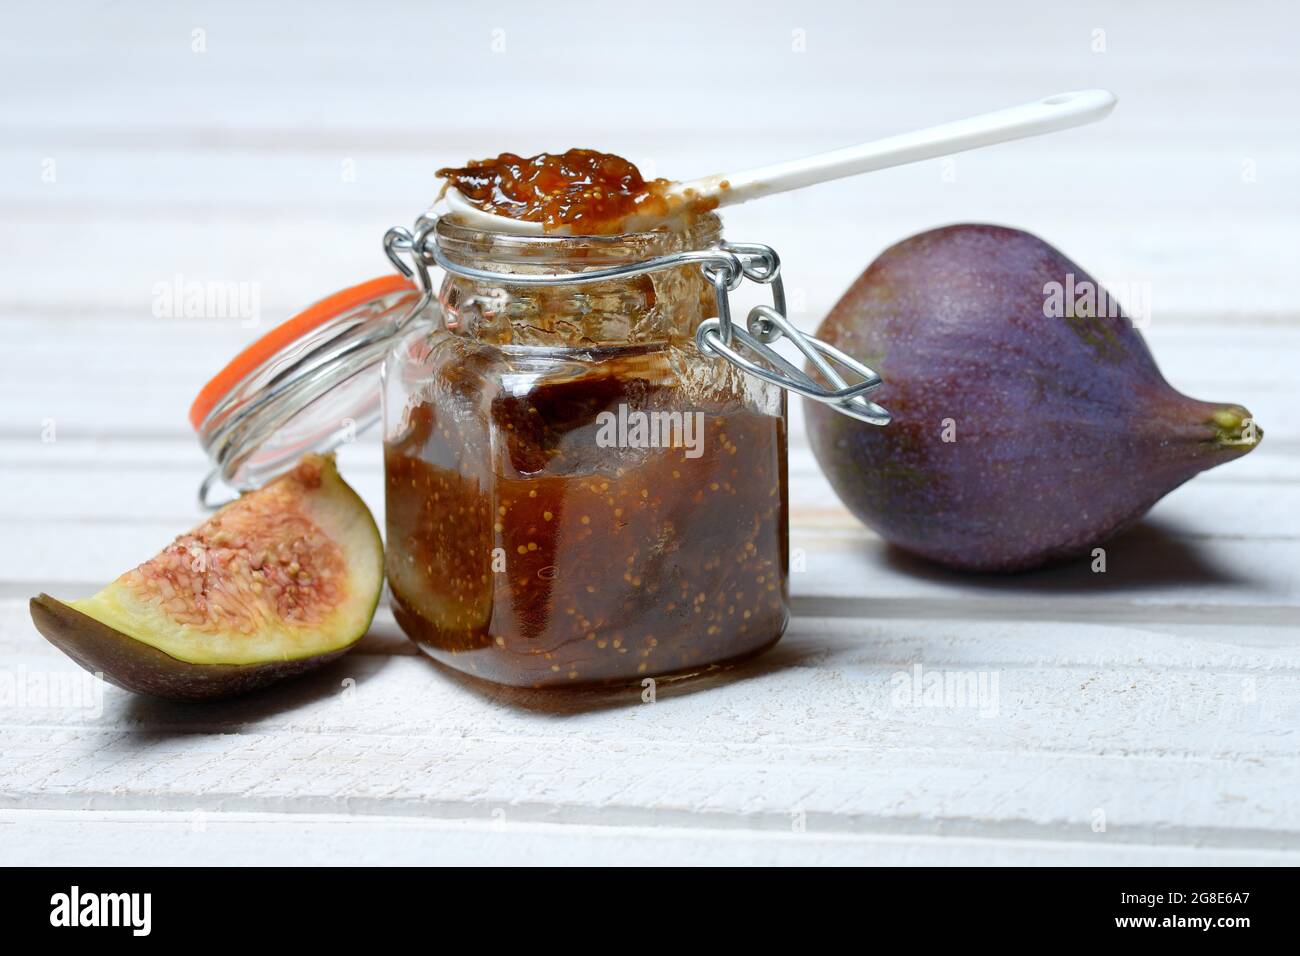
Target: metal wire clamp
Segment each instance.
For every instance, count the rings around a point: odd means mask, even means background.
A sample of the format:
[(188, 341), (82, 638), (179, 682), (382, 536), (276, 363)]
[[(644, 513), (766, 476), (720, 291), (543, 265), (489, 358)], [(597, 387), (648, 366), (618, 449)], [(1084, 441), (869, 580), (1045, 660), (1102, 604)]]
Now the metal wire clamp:
[[(433, 297), (428, 265), (477, 281), (503, 285), (552, 286), (601, 282), (697, 264), (714, 289), (718, 315), (700, 324), (695, 335), (696, 346), (704, 355), (722, 358), (748, 374), (828, 406), (848, 416), (873, 425), (888, 425), (890, 414), (865, 396), (884, 383), (872, 369), (836, 348), (798, 330), (788, 318), (779, 257), (771, 247), (762, 244), (722, 242), (709, 249), (677, 252), (623, 265), (572, 273), (530, 274), (506, 273), (469, 267), (453, 261), (438, 247), (434, 233), (437, 218), (425, 215), (416, 221), (414, 232), (400, 227), (389, 230), (385, 237), (385, 250), (395, 267), (407, 277), (419, 280), (424, 296), (416, 312)], [(772, 306), (758, 305), (750, 310), (744, 327), (736, 325), (732, 316), (730, 296), (746, 279), (772, 287)], [(820, 379), (786, 359), (771, 346), (782, 338), (788, 339), (808, 361)], [(855, 381), (847, 382), (841, 370), (850, 372)], [(408, 254), (414, 264), (404, 261)]]

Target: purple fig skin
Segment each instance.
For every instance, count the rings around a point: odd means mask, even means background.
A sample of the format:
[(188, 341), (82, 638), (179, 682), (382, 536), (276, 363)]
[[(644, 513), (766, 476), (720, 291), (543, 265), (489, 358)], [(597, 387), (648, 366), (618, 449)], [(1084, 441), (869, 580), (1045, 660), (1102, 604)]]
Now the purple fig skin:
[(1175, 391), (1161, 375), (1141, 335), (1124, 315), (1045, 316), (1046, 284), (1095, 281), (1064, 255), (1032, 234), (999, 226), (962, 224), (924, 232), (888, 248), (860, 276), (825, 319), (816, 335), (877, 370), (885, 384), (870, 396), (894, 416), (883, 429), (859, 422), (816, 402), (805, 401), (811, 448), (839, 497), (855, 515), (889, 542), (943, 565), (965, 570), (1000, 572), (1021, 571), (1079, 556), (1139, 520), (1161, 497), (1202, 471), (1242, 456), (1263, 438), (1243, 406), (1196, 401)]

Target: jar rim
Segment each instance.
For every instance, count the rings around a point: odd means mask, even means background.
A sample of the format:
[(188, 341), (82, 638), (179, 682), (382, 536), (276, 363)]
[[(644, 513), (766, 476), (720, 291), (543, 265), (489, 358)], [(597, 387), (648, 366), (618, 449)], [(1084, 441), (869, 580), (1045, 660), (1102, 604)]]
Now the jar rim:
[(563, 271), (573, 271), (575, 264), (587, 267), (619, 265), (643, 260), (690, 248), (708, 248), (722, 239), (722, 220), (714, 213), (703, 213), (686, 220), (678, 220), (647, 231), (609, 235), (528, 235), (493, 231), (471, 226), (452, 215), (439, 216), (434, 235), (439, 249), (452, 260), (468, 265), (478, 261), (505, 265), (526, 264), (535, 267), (553, 264), (565, 267)]

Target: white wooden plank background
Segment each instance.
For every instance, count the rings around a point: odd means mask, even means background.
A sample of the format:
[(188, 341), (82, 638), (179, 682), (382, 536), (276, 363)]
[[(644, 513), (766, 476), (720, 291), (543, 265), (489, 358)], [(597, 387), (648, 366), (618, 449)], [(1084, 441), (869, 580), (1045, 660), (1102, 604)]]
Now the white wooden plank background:
[[(1193, 395), (1246, 403), (1268, 432), (1260, 450), (1177, 491), (1111, 548), (1105, 576), (1080, 565), (1017, 578), (969, 578), (928, 567), (891, 551), (839, 507), (806, 447), (797, 413), (792, 436), (793, 540), (808, 564), (793, 580), (795, 620), (783, 643), (751, 667), (704, 684), (662, 688), (653, 705), (628, 692), (576, 697), (474, 690), (416, 654), (384, 611), (359, 649), (334, 666), (274, 693), (199, 709), (160, 704), (97, 684), (87, 709), (0, 698), (0, 862), (921, 863), (1292, 863), (1300, 859), (1300, 428), (1295, 424), (1300, 134), (1293, 119), (1300, 86), (1300, 14), (1288, 3), (1190, 4), (754, 4), (720, 17), (676, 0), (648, 16), (534, 5), (318, 4), (291, 10), (251, 4), (91, 3), (7, 10), (0, 61), (0, 680), (62, 681), (80, 673), (30, 627), (25, 600), (39, 590), (77, 597), (148, 555), (198, 518), (192, 493), (205, 464), (184, 417), (196, 387), (248, 339), (318, 295), (385, 270), (378, 239), (389, 225), (408, 222), (433, 197), (433, 168), (471, 156), (589, 144), (622, 152), (658, 175), (689, 175), (811, 152), (1073, 88), (1103, 84), (1121, 94), (1121, 108), (1102, 126), (884, 173), (734, 210), (727, 233), (778, 247), (801, 323), (811, 327), (874, 254), (907, 234), (954, 221), (996, 221), (1037, 231), (1110, 284), (1145, 283), (1153, 300), (1148, 338), (1168, 378)], [(175, 278), (250, 283), (259, 295), (259, 320), (154, 317), (154, 284)], [(909, 706), (893, 690), (916, 667), (997, 679), (996, 710)], [(343, 451), (342, 469), (377, 511), (382, 507), (379, 447), (366, 437)]]

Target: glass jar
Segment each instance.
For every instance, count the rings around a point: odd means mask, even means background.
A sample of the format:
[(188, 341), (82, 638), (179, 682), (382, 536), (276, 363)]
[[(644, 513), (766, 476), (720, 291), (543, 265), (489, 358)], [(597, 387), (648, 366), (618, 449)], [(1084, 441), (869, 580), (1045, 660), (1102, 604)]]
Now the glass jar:
[[(658, 675), (685, 675), (756, 653), (778, 641), (788, 621), (786, 389), (864, 422), (887, 425), (889, 412), (867, 399), (881, 379), (858, 360), (798, 330), (787, 317), (779, 256), (766, 244), (722, 242), (717, 218), (707, 214), (676, 228), (603, 238), (487, 233), (426, 212), (411, 230), (395, 226), (384, 235), (384, 250), (398, 273), (365, 281), (319, 300), (249, 344), (200, 390), (189, 415), (213, 466), (198, 489), (201, 505), (215, 510), (219, 485), (247, 491), (296, 466), (306, 452), (328, 453), (383, 417), (387, 519), (387, 573), (399, 625), (433, 658), (488, 681), (530, 687), (617, 683)], [(732, 318), (730, 296), (746, 279), (771, 289), (772, 304), (752, 307), (742, 324)], [(796, 348), (807, 362), (802, 368), (773, 348), (782, 343)], [(447, 274), (439, 292), (430, 278), (432, 265)]]
[[(439, 294), (441, 310), (428, 309), (397, 338), (385, 359), (383, 388), (388, 578), (397, 622), (432, 658), (477, 677), (503, 684), (533, 687), (633, 681), (645, 676), (689, 673), (756, 653), (778, 641), (788, 622), (786, 392), (696, 348), (695, 331), (714, 311), (714, 288), (697, 266), (677, 268), (583, 284), (532, 286), (447, 274)], [(709, 214), (685, 228), (611, 237), (520, 236), (481, 232), (443, 217), (433, 237), (446, 260), (474, 269), (516, 275), (584, 272), (717, 244), (721, 224)]]

